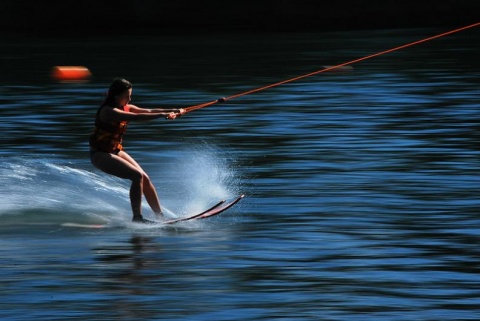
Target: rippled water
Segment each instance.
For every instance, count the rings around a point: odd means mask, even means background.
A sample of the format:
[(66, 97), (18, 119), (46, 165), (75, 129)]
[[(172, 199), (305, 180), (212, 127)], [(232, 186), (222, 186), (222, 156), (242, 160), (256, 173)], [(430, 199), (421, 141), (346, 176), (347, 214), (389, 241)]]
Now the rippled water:
[[(424, 29), (314, 34), (277, 34), (153, 37), (83, 41), (47, 39), (1, 45), (5, 71), (0, 80), (1, 149), (0, 186), (1, 302), (0, 317), (4, 320), (438, 320), (476, 320), (480, 317), (479, 234), (479, 89), (479, 30), (471, 30), (357, 64), (349, 71), (327, 73), (193, 112), (178, 120), (131, 124), (125, 144), (128, 151), (143, 165), (156, 184), (166, 211), (180, 215), (201, 210), (219, 199), (246, 193), (243, 202), (215, 219), (165, 228), (142, 228), (129, 223), (128, 183), (96, 171), (88, 161), (87, 140), (98, 104), (113, 76), (124, 76), (134, 83), (133, 103), (143, 106), (187, 106), (227, 96), (350, 60), (445, 31)], [(88, 83), (55, 83), (48, 78), (50, 66), (64, 64), (89, 66), (95, 77)], [(86, 229), (61, 226), (67, 222), (83, 224), (107, 223), (106, 229)]]

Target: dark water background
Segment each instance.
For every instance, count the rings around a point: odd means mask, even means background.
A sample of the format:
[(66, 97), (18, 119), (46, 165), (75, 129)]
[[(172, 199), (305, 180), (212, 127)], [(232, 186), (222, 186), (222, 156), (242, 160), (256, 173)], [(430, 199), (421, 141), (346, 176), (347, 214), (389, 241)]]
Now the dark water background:
[[(479, 320), (480, 312), (479, 114), (480, 30), (471, 30), (356, 64), (351, 71), (327, 73), (193, 112), (180, 119), (131, 124), (125, 143), (127, 150), (143, 165), (157, 186), (164, 208), (179, 215), (203, 209), (217, 200), (244, 193), (248, 196), (241, 203), (218, 218), (167, 228), (141, 228), (131, 224), (127, 182), (100, 173), (89, 164), (87, 141), (97, 107), (112, 78), (121, 75), (134, 83), (133, 103), (144, 107), (167, 106), (184, 107), (230, 95), (357, 58), (445, 31), (434, 28), (330, 33), (213, 35), (68, 39), (11, 39), (0, 44), (0, 129), (0, 219), (0, 317), (4, 320), (423, 320)], [(56, 83), (48, 77), (52, 65), (86, 65), (94, 74), (90, 83)], [(62, 226), (66, 223), (107, 224), (105, 229), (87, 229)]]

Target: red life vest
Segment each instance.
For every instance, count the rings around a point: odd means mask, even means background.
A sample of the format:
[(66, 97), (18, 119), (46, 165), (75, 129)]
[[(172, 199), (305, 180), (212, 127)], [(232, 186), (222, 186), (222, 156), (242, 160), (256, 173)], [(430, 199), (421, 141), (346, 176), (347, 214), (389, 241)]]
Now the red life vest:
[[(95, 123), (95, 127), (93, 132), (90, 136), (90, 148), (94, 151), (102, 151), (110, 153), (117, 153), (123, 150), (122, 144), (124, 135), (126, 131), (128, 123), (127, 121), (117, 121), (105, 122), (101, 120), (99, 115), (101, 110), (104, 106), (101, 106), (98, 110), (96, 116)], [(119, 108), (128, 112), (129, 109), (128, 105)]]

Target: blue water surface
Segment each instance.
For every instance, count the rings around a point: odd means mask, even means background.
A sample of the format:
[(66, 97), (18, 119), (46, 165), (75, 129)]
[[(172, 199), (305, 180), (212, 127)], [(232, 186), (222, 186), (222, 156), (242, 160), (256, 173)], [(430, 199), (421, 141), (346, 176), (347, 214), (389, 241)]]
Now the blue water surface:
[[(101, 173), (89, 163), (87, 143), (96, 111), (112, 78), (122, 75), (134, 84), (132, 103), (145, 107), (167, 106), (185, 107), (236, 94), (447, 31), (438, 29), (407, 29), (327, 33), (207, 35), (76, 39), (34, 39), (0, 44), (3, 69), (0, 81), (0, 126), (2, 130), (0, 157), (0, 245), (1, 263), (0, 316), (3, 320), (317, 320), (443, 321), (476, 320), (480, 317), (479, 230), (480, 223), (479, 138), (479, 30), (470, 30), (355, 64), (351, 68), (324, 73), (192, 112), (174, 121), (160, 120), (130, 124), (124, 147), (144, 167), (156, 185), (165, 211), (172, 216), (197, 212), (220, 200), (246, 193), (246, 198), (233, 208), (216, 218), (168, 227), (144, 227), (132, 224), (127, 182)], [(89, 82), (59, 83), (48, 76), (53, 65), (85, 65), (94, 73)], [(143, 214), (154, 218), (146, 203)]]

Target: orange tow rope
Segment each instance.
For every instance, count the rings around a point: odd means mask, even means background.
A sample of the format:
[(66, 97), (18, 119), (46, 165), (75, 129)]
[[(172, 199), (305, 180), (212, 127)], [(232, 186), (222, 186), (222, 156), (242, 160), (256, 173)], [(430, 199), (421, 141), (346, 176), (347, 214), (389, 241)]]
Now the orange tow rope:
[(473, 24), (456, 29), (443, 33), (433, 36), (409, 43), (380, 52), (337, 65), (326, 68), (313, 72), (292, 78), (285, 80), (272, 84), (247, 91), (205, 103), (184, 108), (186, 112), (190, 112), (196, 110), (219, 103), (236, 98), (250, 94), (295, 81), (325, 72), (333, 70), (338, 68), (356, 63), (375, 57), (385, 54), (403, 49), (412, 46), (426, 42), (471, 28), (479, 26), (480, 22), (478, 22)]

